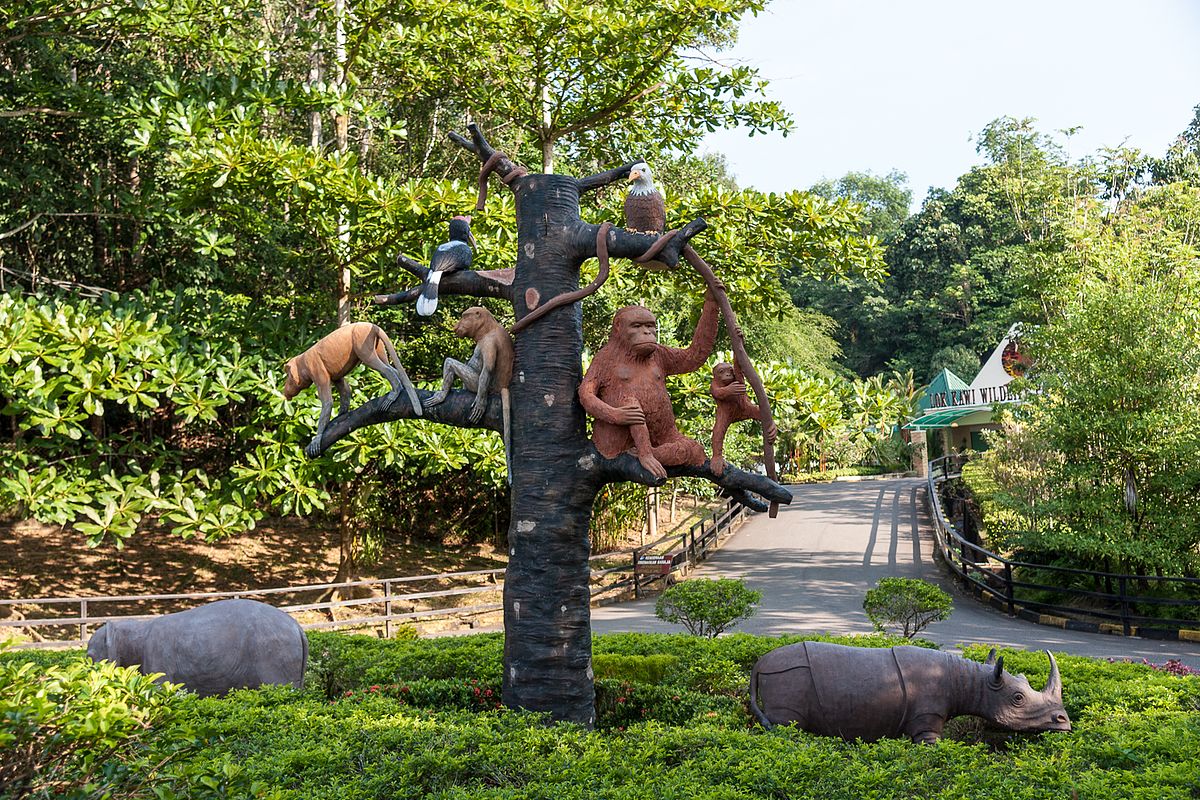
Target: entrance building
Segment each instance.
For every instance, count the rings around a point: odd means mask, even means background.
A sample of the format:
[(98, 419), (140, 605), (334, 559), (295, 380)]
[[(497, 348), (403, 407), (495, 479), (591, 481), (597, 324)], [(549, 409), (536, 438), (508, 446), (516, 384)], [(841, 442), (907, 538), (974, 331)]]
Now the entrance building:
[(1008, 389), (1010, 382), (1024, 373), (1028, 360), (1020, 353), (1019, 342), (1020, 325), (1014, 324), (969, 385), (948, 369), (942, 370), (929, 385), (919, 402), (921, 414), (904, 426), (919, 451), (925, 449), (927, 454), (916, 459), (923, 474), (924, 462), (930, 457), (986, 449), (981, 431), (997, 428), (993, 421), (993, 413), (998, 404), (1019, 403), (1021, 399)]

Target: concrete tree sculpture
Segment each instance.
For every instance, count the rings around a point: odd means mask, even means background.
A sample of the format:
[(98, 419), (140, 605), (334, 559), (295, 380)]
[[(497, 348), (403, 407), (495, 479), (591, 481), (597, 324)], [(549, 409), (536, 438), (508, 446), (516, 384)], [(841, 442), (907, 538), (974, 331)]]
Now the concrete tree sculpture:
[[(588, 437), (585, 415), (577, 394), (582, 381), (582, 316), (579, 302), (552, 303), (559, 296), (580, 297), (580, 266), (599, 254), (604, 271), (608, 255), (634, 260), (648, 256), (672, 268), (678, 264), (690, 239), (707, 225), (699, 218), (668, 237), (584, 222), (580, 216), (580, 195), (628, 177), (631, 164), (585, 178), (529, 173), (492, 147), (478, 128), (472, 125), (470, 139), (451, 133), (451, 139), (481, 160), (480, 202), (485, 198), (487, 177), (493, 171), (515, 195), (519, 249), (515, 268), (490, 272), (456, 271), (440, 277), (439, 293), (498, 298), (511, 302), (515, 319), (515, 363), (510, 388), (512, 418), (510, 559), (504, 585), (504, 703), (510, 707), (549, 712), (553, 718), (590, 725), (594, 719), (594, 691), (591, 667), (589, 525), (595, 495), (607, 483), (629, 481), (655, 486), (664, 483), (627, 452), (604, 458)], [(719, 477), (704, 463), (665, 467), (667, 477), (700, 476), (720, 485), (739, 501), (757, 509), (791, 500), (790, 492), (771, 479), (727, 466)], [(478, 422), (471, 419), (476, 393), (457, 389), (424, 411), (426, 421), (501, 431), (501, 401), (493, 394)], [(330, 422), (321, 441), (322, 450), (361, 426), (413, 416), (408, 403), (389, 404), (378, 398)], [(376, 299), (389, 304), (415, 302), (422, 289), (418, 287)], [(402, 256), (397, 263), (425, 284), (429, 268)], [(538, 308), (537, 324), (521, 325)]]

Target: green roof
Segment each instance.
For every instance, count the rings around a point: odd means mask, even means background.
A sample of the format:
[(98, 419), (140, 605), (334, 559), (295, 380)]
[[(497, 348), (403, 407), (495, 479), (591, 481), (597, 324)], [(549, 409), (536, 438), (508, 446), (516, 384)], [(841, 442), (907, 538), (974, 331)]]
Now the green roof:
[(941, 409), (914, 419), (904, 426), (904, 429), (913, 430), (922, 430), (948, 427), (971, 415), (980, 415), (981, 419), (971, 420), (969, 424), (981, 424), (991, 421), (991, 406), (968, 406), (953, 408)]
[(933, 396), (940, 394), (948, 395), (952, 392), (969, 389), (968, 384), (948, 369), (943, 369), (929, 384), (919, 402), (919, 408), (923, 411), (928, 411), (933, 404)]

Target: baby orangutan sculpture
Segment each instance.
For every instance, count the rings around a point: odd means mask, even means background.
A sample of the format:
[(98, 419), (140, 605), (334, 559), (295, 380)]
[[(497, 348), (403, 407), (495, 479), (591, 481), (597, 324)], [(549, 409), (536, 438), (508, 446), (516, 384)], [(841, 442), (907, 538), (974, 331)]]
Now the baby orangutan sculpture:
[[(759, 407), (749, 401), (743, 376), (732, 364), (721, 362), (714, 366), (710, 391), (717, 403), (716, 420), (712, 435), (712, 456), (710, 465), (714, 474), (720, 476), (724, 473), (723, 444), (727, 428), (734, 422), (745, 420), (758, 420), (762, 417)], [(765, 432), (767, 439), (773, 443), (777, 434), (777, 426), (772, 421)]]
[(320, 340), (303, 353), (288, 360), (285, 365), (284, 397), (290, 399), (311, 385), (315, 385), (322, 407), (316, 431), (305, 451), (309, 456), (315, 456), (332, 411), (332, 388), (335, 384), (339, 393), (339, 415), (348, 412), (351, 392), (344, 378), (361, 362), (384, 375), (391, 385), (387, 403), (394, 403), (404, 388), (416, 416), (422, 414), (421, 402), (401, 363), (390, 339), (382, 329), (370, 322), (358, 322), (340, 327)]
[(679, 432), (664, 379), (667, 375), (688, 373), (698, 369), (711, 354), (717, 333), (718, 307), (712, 293), (708, 292), (691, 344), (687, 349), (670, 348), (657, 343), (657, 321), (649, 310), (638, 305), (621, 308), (614, 317), (609, 339), (595, 356), (578, 391), (581, 404), (594, 419), (593, 442), (603, 457), (610, 458), (631, 449), (644, 468), (657, 478), (665, 478), (667, 466), (704, 464), (705, 454), (700, 444)]

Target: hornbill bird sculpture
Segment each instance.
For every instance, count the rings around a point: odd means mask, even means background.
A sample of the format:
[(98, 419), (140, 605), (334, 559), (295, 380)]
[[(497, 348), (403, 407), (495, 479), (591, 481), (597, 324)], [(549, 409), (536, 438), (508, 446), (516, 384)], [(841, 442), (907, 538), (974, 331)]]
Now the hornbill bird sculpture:
[(416, 307), (418, 315), (427, 317), (435, 313), (438, 303), (438, 288), (443, 275), (470, 268), (472, 261), (475, 242), (470, 229), (471, 218), (467, 216), (454, 216), (449, 223), (449, 240), (437, 246), (430, 260), (428, 275), (421, 288)]

